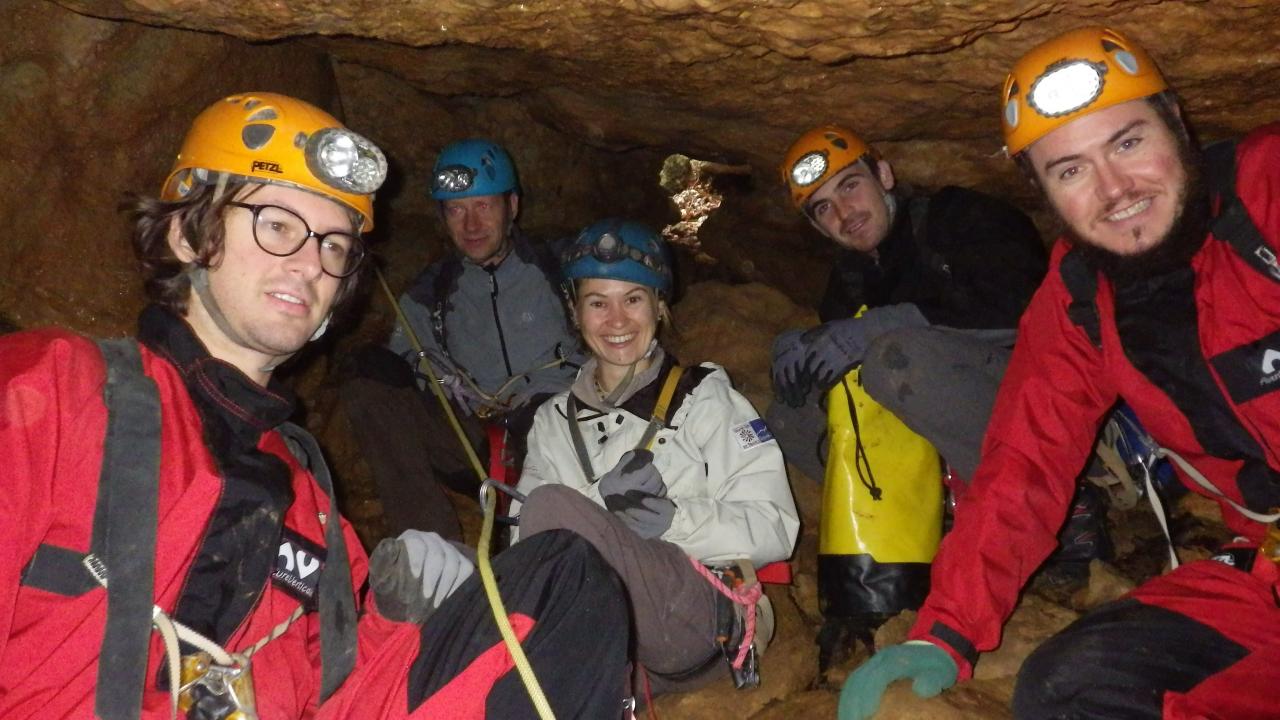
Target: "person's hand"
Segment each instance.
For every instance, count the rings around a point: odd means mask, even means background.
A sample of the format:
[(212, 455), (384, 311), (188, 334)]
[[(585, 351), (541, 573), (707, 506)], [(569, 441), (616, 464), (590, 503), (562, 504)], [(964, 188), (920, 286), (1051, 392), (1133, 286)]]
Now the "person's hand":
[(881, 649), (847, 677), (840, 695), (838, 709), (838, 720), (866, 720), (878, 710), (883, 694), (890, 683), (902, 679), (911, 679), (913, 692), (923, 698), (933, 697), (956, 683), (958, 672), (956, 663), (946, 651), (927, 641), (911, 641)]
[(803, 407), (810, 388), (811, 380), (805, 366), (808, 352), (807, 346), (801, 339), (805, 331), (796, 329), (787, 331), (778, 335), (773, 344), (771, 373), (776, 398), (793, 407)]
[(869, 339), (864, 333), (861, 318), (848, 318), (828, 322), (805, 332), (800, 339), (807, 351), (805, 358), (805, 371), (819, 390), (825, 391), (834, 385), (851, 370), (861, 364)]
[(804, 333), (802, 340), (808, 349), (805, 366), (815, 386), (822, 391), (828, 390), (850, 371), (861, 364), (871, 342), (887, 332), (903, 328), (928, 326), (928, 321), (914, 304), (903, 303), (868, 309), (858, 317), (831, 321)]
[(474, 564), (458, 547), (433, 532), (407, 530), (397, 538), (388, 538), (381, 541), (370, 557), (369, 571), (370, 583), (379, 612), (388, 619), (405, 622), (421, 623), (474, 572)]
[(487, 404), (487, 400), (480, 395), (460, 374), (453, 374), (439, 377), (442, 391), (452, 404), (466, 416), (476, 415), (481, 408)]
[(667, 488), (660, 473), (654, 465), (652, 452), (641, 449), (627, 452), (620, 459), (617, 465), (602, 476), (599, 482), (599, 490), (607, 509), (621, 520), (638, 535), (647, 539), (658, 538), (671, 526), (676, 508), (675, 503), (666, 497)]

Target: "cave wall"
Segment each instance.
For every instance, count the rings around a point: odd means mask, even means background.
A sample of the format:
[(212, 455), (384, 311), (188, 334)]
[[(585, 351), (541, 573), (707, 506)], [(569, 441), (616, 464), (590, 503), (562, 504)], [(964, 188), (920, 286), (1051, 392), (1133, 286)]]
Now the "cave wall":
[(852, 125), (894, 161), (899, 178), (927, 188), (954, 182), (1010, 197), (1045, 218), (1029, 188), (1002, 156), (995, 100), (1004, 72), (1024, 50), (1052, 34), (1087, 23), (1107, 23), (1129, 32), (1150, 50), (1183, 98), (1188, 115), (1207, 139), (1237, 134), (1280, 115), (1280, 22), (1275, 3), (1252, 0), (982, 0), (955, 2), (908, 0), (810, 0), (762, 3), (751, 0), (414, 0), (399, 3), (341, 0), (193, 3), (188, 0), (57, 0), (86, 14), (226, 33), (252, 40), (310, 37), (324, 43), (337, 61), (383, 70), (425, 94), (483, 105), (500, 99), (513, 100), (533, 119), (580, 144), (608, 151), (682, 152), (705, 159), (751, 166), (749, 191), (729, 198), (707, 230), (706, 242), (723, 263), (694, 269), (697, 275), (766, 281), (805, 303), (815, 298), (828, 247), (788, 207), (778, 185), (776, 164), (789, 142), (809, 127), (832, 121)]
[(0, 248), (0, 313), (22, 328), (56, 323), (101, 336), (129, 332), (143, 301), (124, 219), (116, 209), (128, 192), (156, 193), (189, 121), (212, 99), (241, 87), (284, 88), (322, 106), (333, 107), (337, 90), (325, 54), (298, 44), (251, 45), (224, 36), (88, 18), (42, 1), (0, 0), (0, 15), (9, 19), (0, 57), (0, 133), (6, 145), (0, 165), (0, 215), (6, 229)]
[[(8, 237), (0, 246), (0, 314), (22, 328), (56, 323), (102, 336), (129, 332), (143, 299), (128, 241), (129, 226), (117, 208), (129, 193), (155, 194), (193, 116), (217, 98), (241, 90), (271, 90), (295, 95), (327, 109), (379, 144), (391, 158), (391, 178), (377, 200), (378, 227), (371, 239), (397, 292), (443, 247), (444, 236), (427, 189), (428, 171), (442, 145), (473, 134), (492, 137), (510, 147), (524, 186), (521, 225), (534, 236), (553, 237), (570, 233), (604, 214), (643, 216), (661, 223), (671, 214), (657, 180), (659, 152), (644, 148), (600, 149), (540, 122), (517, 98), (450, 96), (417, 89), (380, 68), (341, 60), (323, 43), (308, 39), (252, 43), (223, 35), (89, 17), (40, 0), (0, 0), (0, 15), (11, 19), (0, 55), (0, 135), (8, 143), (0, 167), (0, 183), (11, 191), (0, 198), (0, 217), (7, 221)], [(357, 335), (370, 340), (390, 330), (390, 316), (380, 299), (364, 298), (372, 317), (362, 323)], [(357, 61), (362, 53), (346, 44)]]
[[(94, 0), (0, 0), (11, 27), (0, 53), (0, 103), (11, 110), (0, 121), (12, 151), (0, 177), (23, 192), (0, 200), (14, 235), (0, 250), (0, 311), (23, 325), (59, 321), (100, 333), (129, 325), (138, 301), (127, 254), (115, 252), (122, 224), (113, 209), (121, 191), (155, 188), (186, 121), (214, 97), (252, 87), (290, 91), (329, 106), (389, 151), (394, 177), (379, 201), (379, 251), (397, 289), (440, 247), (440, 230), (425, 194), (425, 173), (441, 144), (458, 137), (487, 133), (510, 146), (527, 190), (522, 225), (536, 235), (561, 235), (605, 214), (632, 214), (657, 225), (675, 218), (652, 182), (663, 157), (672, 152), (750, 167), (751, 176), (726, 184), (724, 203), (699, 233), (709, 264), (681, 263), (684, 280), (762, 281), (805, 305), (816, 300), (831, 250), (787, 205), (775, 165), (790, 140), (816, 123), (850, 123), (894, 161), (899, 179), (927, 188), (955, 182), (1009, 197), (1048, 223), (1035, 197), (1001, 154), (994, 98), (1003, 73), (1020, 52), (1055, 32), (1088, 22), (1109, 22), (1130, 32), (1150, 49), (1182, 95), (1189, 116), (1207, 139), (1236, 134), (1280, 115), (1280, 24), (1274, 3), (1245, 0), (1144, 0), (1140, 2), (998, 0), (964, 3), (847, 0), (759, 3), (730, 0), (531, 0), (519, 4), (481, 0), (398, 3), (298, 0), (285, 3)], [(97, 262), (93, 274), (62, 273), (63, 246)], [(368, 335), (388, 326), (378, 317)]]

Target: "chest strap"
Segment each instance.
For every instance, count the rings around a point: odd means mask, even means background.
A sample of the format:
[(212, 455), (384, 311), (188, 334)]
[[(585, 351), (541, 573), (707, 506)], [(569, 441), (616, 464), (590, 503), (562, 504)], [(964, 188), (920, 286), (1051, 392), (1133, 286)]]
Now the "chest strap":
[[(658, 431), (669, 422), (669, 408), (684, 370), (680, 365), (673, 365), (667, 372), (648, 424), (635, 449), (650, 449)], [(571, 440), (581, 468), (588, 484), (592, 484), (597, 481), (581, 431), (577, 417), (579, 408), (575, 394), (570, 390), (566, 404), (566, 414)]]

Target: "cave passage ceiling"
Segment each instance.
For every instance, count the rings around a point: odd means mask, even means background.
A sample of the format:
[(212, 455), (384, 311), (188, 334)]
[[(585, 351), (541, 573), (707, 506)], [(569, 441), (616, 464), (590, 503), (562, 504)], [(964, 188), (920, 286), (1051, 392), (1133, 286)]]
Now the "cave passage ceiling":
[[(635, 215), (658, 226), (680, 218), (656, 182), (664, 158), (673, 153), (751, 169), (723, 180), (724, 204), (701, 230), (702, 261), (686, 276), (765, 281), (805, 303), (818, 293), (829, 251), (784, 202), (776, 166), (789, 141), (811, 126), (834, 121), (854, 127), (892, 160), (899, 177), (926, 188), (954, 182), (1013, 197), (1045, 223), (1034, 197), (1001, 154), (995, 97), (1004, 72), (1019, 54), (1042, 38), (1084, 23), (1110, 23), (1136, 36), (1158, 59), (1204, 139), (1237, 134), (1280, 115), (1280, 10), (1275, 2), (993, 0), (980, 2), (667, 0), (486, 2), (278, 0), (270, 2), (0, 0), (13, 30), (0, 55), (0, 102), (11, 108), (0, 129), (21, 139), (2, 179), (63, 200), (4, 200), (19, 230), (38, 237), (59, 221), (71, 245), (83, 249), (88, 227), (100, 234), (125, 226), (111, 215), (122, 191), (148, 192), (158, 184), (187, 121), (218, 95), (249, 88), (291, 92), (330, 108), (388, 150), (394, 175), (379, 199), (381, 251), (400, 284), (441, 247), (424, 177), (441, 145), (467, 135), (491, 135), (512, 149), (524, 184), (523, 226), (537, 236), (569, 233), (605, 213)], [(58, 272), (46, 269), (0, 270), (0, 307), (21, 324), (58, 320), (93, 330), (117, 327), (134, 314), (129, 260), (101, 250), (120, 310), (87, 313), (51, 288)], [(0, 251), (12, 267), (46, 259), (50, 250)], [(88, 158), (116, 164), (115, 171), (85, 169)], [(30, 305), (33, 292), (48, 302)]]

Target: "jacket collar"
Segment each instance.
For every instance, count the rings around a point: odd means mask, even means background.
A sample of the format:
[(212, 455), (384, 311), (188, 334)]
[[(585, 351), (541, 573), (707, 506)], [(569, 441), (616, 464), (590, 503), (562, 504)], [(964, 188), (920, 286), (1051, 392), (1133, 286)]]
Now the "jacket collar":
[(190, 392), (201, 400), (201, 409), (216, 408), (218, 414), (256, 435), (276, 427), (292, 416), (296, 403), (295, 395), (273, 377), (267, 387), (261, 386), (232, 365), (212, 357), (186, 321), (156, 305), (149, 305), (139, 317), (139, 340), (153, 352), (165, 358), (177, 368)]

